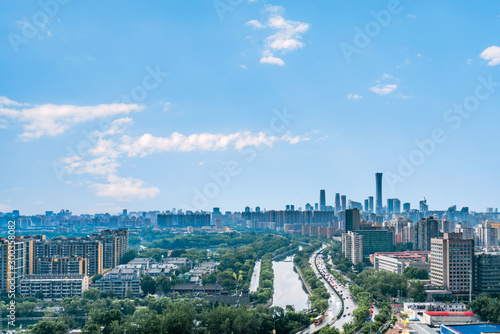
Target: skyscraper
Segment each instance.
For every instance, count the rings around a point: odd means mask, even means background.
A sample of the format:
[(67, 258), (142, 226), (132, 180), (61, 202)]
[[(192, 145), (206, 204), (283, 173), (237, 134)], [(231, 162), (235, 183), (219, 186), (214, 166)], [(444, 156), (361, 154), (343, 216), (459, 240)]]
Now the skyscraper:
[(320, 209), (321, 211), (325, 211), (326, 205), (326, 197), (325, 190), (320, 190)]
[(382, 173), (377, 173), (375, 174), (376, 178), (376, 213), (382, 213)]
[(341, 211), (340, 195), (341, 194), (337, 193), (335, 195), (335, 212), (337, 212)]
[(419, 250), (424, 251), (431, 251), (431, 239), (439, 237), (439, 222), (431, 216), (427, 218), (423, 218), (418, 221), (415, 225), (415, 234), (416, 241), (415, 239), (416, 246)]
[(394, 211), (394, 199), (387, 199), (387, 213), (393, 213)]
[(346, 210), (346, 203), (347, 205), (346, 195), (342, 195), (341, 198), (341, 210), (344, 211)]
[(404, 212), (409, 212), (411, 209), (411, 204), (407, 202), (408, 203), (404, 203), (403, 205), (403, 208)]
[(346, 212), (346, 220), (345, 228), (346, 232), (351, 231), (359, 230), (360, 226), (360, 211), (356, 208), (352, 208), (354, 209), (347, 209)]
[(374, 212), (374, 198), (373, 196), (369, 196), (368, 198), (369, 202), (369, 212), (372, 213)]
[(401, 201), (399, 199), (395, 198), (393, 202), (394, 212), (395, 213), (400, 213), (401, 211)]

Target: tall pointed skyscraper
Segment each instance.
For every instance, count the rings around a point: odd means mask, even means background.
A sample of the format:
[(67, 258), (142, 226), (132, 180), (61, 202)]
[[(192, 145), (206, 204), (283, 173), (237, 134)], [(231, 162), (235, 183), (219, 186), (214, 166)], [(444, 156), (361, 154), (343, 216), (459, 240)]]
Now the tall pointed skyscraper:
[(376, 178), (376, 213), (382, 213), (382, 173), (377, 173), (375, 174)]
[(325, 190), (320, 190), (320, 211), (325, 211), (326, 209), (326, 197)]

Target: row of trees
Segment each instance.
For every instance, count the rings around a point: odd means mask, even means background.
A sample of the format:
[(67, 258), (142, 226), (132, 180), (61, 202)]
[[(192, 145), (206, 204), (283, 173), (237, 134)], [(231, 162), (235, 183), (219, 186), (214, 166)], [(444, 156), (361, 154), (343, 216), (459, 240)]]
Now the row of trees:
[[(148, 297), (143, 300), (139, 299), (123, 301), (111, 298), (92, 300), (84, 300), (77, 298), (65, 300), (66, 306), (73, 302), (80, 302), (91, 305), (88, 321), (82, 329), (84, 334), (120, 334), (125, 332), (129, 334), (142, 334), (159, 333), (178, 334), (205, 333), (215, 334), (230, 333), (239, 334), (262, 333), (272, 333), (274, 328), (278, 334), (293, 333), (309, 323), (308, 316), (301, 312), (297, 312), (290, 306), (283, 308), (260, 305), (250, 310), (245, 307), (237, 307), (213, 304), (202, 299), (180, 299), (172, 300), (166, 297), (158, 299)], [(29, 328), (30, 334), (60, 334), (67, 333), (69, 328), (75, 328), (74, 317), (70, 312), (73, 307), (69, 307), (58, 321), (44, 320)]]
[(364, 270), (354, 281), (355, 283), (372, 293), (377, 293), (385, 297), (393, 297), (397, 296), (413, 298), (417, 302), (425, 302), (427, 295), (425, 291), (425, 284), (419, 280), (409, 279), (406, 277), (393, 272), (384, 271)]
[(256, 292), (253, 296), (259, 303), (267, 303), (273, 297), (274, 289), (274, 274), (272, 261), (271, 254), (268, 254), (262, 258), (260, 272), (259, 280), (259, 284), (258, 288)]
[(315, 250), (321, 247), (321, 242), (317, 242), (307, 247), (296, 253), (294, 258), (294, 262), (300, 270), (304, 279), (308, 285), (311, 289), (313, 294), (309, 296), (309, 300), (311, 307), (311, 309), (321, 311), (328, 309), (328, 300), (330, 296), (324, 285), (318, 278), (311, 267), (309, 261), (310, 256), (312, 255)]

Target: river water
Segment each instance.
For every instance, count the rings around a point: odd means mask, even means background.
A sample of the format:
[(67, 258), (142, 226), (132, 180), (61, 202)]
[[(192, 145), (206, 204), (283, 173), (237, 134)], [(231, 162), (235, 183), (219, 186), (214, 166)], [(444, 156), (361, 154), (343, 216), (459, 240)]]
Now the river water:
[(307, 308), (308, 295), (304, 291), (302, 287), (302, 283), (298, 274), (293, 269), (293, 255), (288, 257), (283, 261), (273, 261), (274, 279), (274, 285), (273, 306), (279, 306), (284, 308), (288, 305), (294, 305), (295, 310), (299, 311)]

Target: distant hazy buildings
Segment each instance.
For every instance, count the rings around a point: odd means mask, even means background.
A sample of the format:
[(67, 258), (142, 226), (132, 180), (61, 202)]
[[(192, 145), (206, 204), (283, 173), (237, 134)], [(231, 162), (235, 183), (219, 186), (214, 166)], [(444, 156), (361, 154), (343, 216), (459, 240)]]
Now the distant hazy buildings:
[(431, 251), (431, 239), (439, 237), (439, 222), (431, 216), (427, 218), (423, 218), (418, 221), (415, 226), (415, 245), (418, 250), (427, 251)]
[[(158, 226), (162, 228), (185, 228), (189, 226), (196, 228), (200, 228), (204, 226), (210, 226), (211, 224), (210, 214), (208, 213), (204, 214), (200, 213), (196, 213), (178, 214), (168, 213), (170, 214), (159, 214), (157, 217), (158, 222)], [(247, 207), (249, 212), (251, 208)]]

